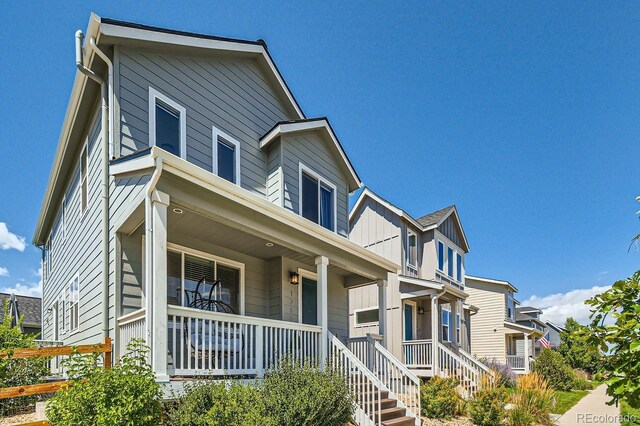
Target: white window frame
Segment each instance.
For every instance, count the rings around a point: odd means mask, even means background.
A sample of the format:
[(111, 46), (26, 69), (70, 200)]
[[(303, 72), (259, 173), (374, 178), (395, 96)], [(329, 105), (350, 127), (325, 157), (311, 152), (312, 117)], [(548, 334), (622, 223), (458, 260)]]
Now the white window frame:
[[(442, 338), (444, 342), (451, 342), (451, 329), (450, 324), (451, 314), (451, 310), (449, 309), (443, 308), (441, 309), (440, 320), (441, 324), (440, 333), (442, 337), (445, 325), (447, 328), (447, 339)], [(443, 318), (444, 312), (448, 312), (448, 316), (449, 320), (446, 324), (443, 320)]]
[(156, 101), (159, 100), (175, 110), (179, 113), (180, 133), (180, 158), (186, 159), (186, 152), (187, 148), (186, 141), (186, 108), (176, 102), (162, 93), (150, 86), (149, 91), (149, 146), (156, 146)]
[(402, 307), (402, 341), (405, 341), (405, 327), (406, 329), (404, 309), (405, 305), (411, 306), (412, 312), (412, 316), (413, 320), (412, 329), (413, 340), (417, 340), (417, 320), (418, 322), (417, 313), (417, 304), (415, 301), (405, 300)]
[(455, 322), (456, 320), (456, 343), (460, 344), (461, 342), (461, 323), (462, 319), (460, 313), (458, 313), (457, 312)]
[(219, 141), (218, 142), (218, 137), (220, 137), (230, 144), (234, 145), (235, 165), (235, 178), (236, 182), (232, 182), (239, 186), (241, 183), (241, 170), (240, 166), (241, 160), (241, 145), (239, 141), (212, 125), (212, 172), (218, 177), (218, 156), (217, 149)]
[[(412, 269), (417, 270), (418, 248), (418, 239), (417, 233), (409, 229), (407, 229), (407, 241), (406, 245), (407, 255), (406, 257), (407, 261), (407, 266), (411, 267)], [(415, 237), (415, 263), (411, 263), (410, 259), (411, 255), (410, 239), (411, 235)]]
[[(67, 302), (65, 308), (68, 312), (69, 316), (69, 334), (72, 335), (80, 331), (80, 278), (78, 273), (68, 282), (67, 289), (68, 294), (67, 297)], [(77, 305), (77, 315), (76, 328), (72, 328), (73, 321), (72, 320), (72, 308), (74, 304), (71, 299), (70, 285), (73, 281), (77, 281), (77, 285), (78, 289), (77, 294), (77, 301), (75, 302)]]
[[(446, 245), (443, 240), (438, 239), (436, 240), (437, 252), (437, 257), (436, 262), (437, 270), (444, 274), (447, 262), (447, 260), (445, 254)], [(442, 264), (442, 268), (440, 268), (440, 264), (439, 260), (440, 256), (440, 249), (442, 246), (442, 257), (443, 261)]]
[(181, 297), (180, 302), (182, 305), (182, 299), (184, 296), (184, 285), (185, 279), (184, 275), (185, 267), (184, 263), (186, 254), (212, 261), (216, 263), (216, 277), (217, 275), (217, 264), (238, 269), (240, 272), (240, 277), (239, 282), (240, 286), (239, 305), (239, 315), (245, 315), (245, 265), (246, 264), (229, 259), (191, 248), (172, 243), (167, 243), (167, 250), (181, 253), (181, 268), (182, 272), (181, 283)]
[[(318, 284), (317, 273), (301, 268), (297, 268), (297, 272), (299, 275), (299, 282), (297, 286), (298, 290), (297, 292), (298, 306), (298, 315), (297, 322), (302, 325), (302, 278), (307, 278), (316, 281), (316, 284)], [(318, 316), (320, 313), (318, 311)]]
[(379, 311), (379, 307), (377, 306), (370, 306), (370, 307), (355, 309), (354, 312), (354, 328), (359, 328), (373, 326), (378, 326), (379, 324), (379, 319), (378, 321), (362, 323), (358, 323), (357, 320), (357, 313), (365, 311), (370, 311), (374, 310)]
[[(455, 280), (461, 283), (463, 282), (464, 278), (463, 268), (464, 262), (463, 256), (456, 249), (455, 252), (455, 256), (454, 256), (456, 260), (455, 265)], [(458, 257), (460, 260), (460, 262), (458, 262)]]
[(317, 223), (320, 227), (321, 209), (321, 195), (320, 186), (324, 184), (333, 190), (333, 229), (330, 230), (336, 233), (337, 227), (337, 186), (330, 181), (302, 163), (303, 162), (299, 162), (298, 197), (299, 215), (302, 216), (303, 205), (302, 204), (302, 177), (304, 173), (317, 180), (318, 182), (318, 221)]

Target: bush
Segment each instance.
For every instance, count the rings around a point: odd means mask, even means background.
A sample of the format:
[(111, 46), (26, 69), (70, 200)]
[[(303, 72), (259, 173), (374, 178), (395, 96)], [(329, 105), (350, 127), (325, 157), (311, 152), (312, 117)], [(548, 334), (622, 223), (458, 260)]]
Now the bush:
[(105, 369), (99, 366), (99, 354), (79, 355), (72, 355), (64, 364), (71, 379), (71, 384), (59, 390), (49, 402), (46, 412), (49, 423), (53, 425), (107, 425), (111, 426), (126, 425), (158, 425), (160, 420), (160, 387), (147, 361), (149, 350), (138, 340), (134, 340), (129, 344), (127, 353), (112, 369)]
[[(0, 323), (0, 350), (7, 351), (9, 356), (0, 360), (0, 388), (20, 386), (41, 383), (49, 371), (46, 358), (18, 359), (12, 359), (12, 349), (36, 347), (34, 341), (37, 335), (33, 334), (24, 334), (20, 328), (23, 318), (18, 318), (16, 326), (12, 326), (12, 317), (9, 313), (9, 300), (6, 300), (3, 310), (3, 319)], [(17, 398), (12, 398), (0, 400), (0, 416), (17, 413), (24, 410), (39, 398), (36, 396), (25, 396)]]
[(593, 384), (589, 381), (583, 378), (576, 378), (574, 381), (573, 385), (573, 389), (580, 390), (591, 390), (594, 388)]
[(516, 375), (508, 364), (503, 364), (499, 362), (494, 358), (489, 360), (483, 360), (482, 362), (493, 372), (493, 376), (495, 380), (495, 384), (497, 387), (501, 386), (507, 388), (515, 388), (516, 384)]
[(286, 426), (307, 425), (330, 426), (343, 426), (352, 420), (354, 412), (354, 399), (343, 377), (329, 368), (323, 369), (305, 362), (303, 366), (290, 359), (284, 359), (277, 368), (270, 369), (266, 374), (262, 386), (262, 392), (265, 406), (271, 418), (278, 425)]
[(502, 386), (497, 386), (486, 375), (483, 380), (481, 389), (477, 391), (473, 398), (468, 405), (469, 414), (475, 425), (484, 426), (492, 426), (500, 424), (506, 416), (505, 406), (508, 400), (507, 389)]
[(421, 387), (421, 398), (422, 414), (428, 418), (449, 419), (453, 416), (459, 414), (459, 408), (461, 404), (461, 399), (457, 391), (458, 381), (452, 378), (443, 378), (436, 376), (426, 381)]
[(512, 396), (512, 400), (513, 406), (509, 414), (509, 424), (512, 426), (525, 426), (537, 424), (546, 425), (554, 424), (549, 416), (554, 404), (554, 393), (542, 376), (536, 373), (531, 373), (519, 377), (516, 391)]
[(539, 374), (547, 381), (548, 385), (557, 390), (571, 390), (575, 381), (575, 374), (571, 368), (564, 359), (561, 354), (551, 349), (543, 349), (535, 361), (532, 366), (532, 371)]
[(210, 382), (201, 381), (189, 383), (185, 387), (185, 392), (175, 404), (176, 408), (169, 415), (168, 423), (175, 426), (226, 425), (234, 426), (247, 425), (276, 425), (273, 421), (266, 416), (266, 410), (258, 387), (235, 382), (228, 385), (223, 382)]

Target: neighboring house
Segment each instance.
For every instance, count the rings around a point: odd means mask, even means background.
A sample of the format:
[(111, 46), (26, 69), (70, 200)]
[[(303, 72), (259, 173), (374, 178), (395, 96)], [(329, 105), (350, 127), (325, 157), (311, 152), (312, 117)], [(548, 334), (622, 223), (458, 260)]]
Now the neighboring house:
[[(71, 344), (96, 343), (108, 336), (114, 339), (116, 354), (123, 354), (131, 338), (143, 338), (151, 348), (150, 363), (159, 381), (169, 382), (184, 376), (226, 377), (231, 376), (258, 377), (284, 353), (325, 363), (330, 353), (342, 354), (331, 358), (351, 373), (345, 379), (365, 383), (371, 391), (388, 393), (384, 418), (407, 415), (409, 424), (417, 419), (418, 407), (399, 402), (408, 391), (389, 392), (391, 378), (367, 370), (342, 344), (349, 335), (348, 290), (373, 283), (383, 286), (400, 265), (349, 240), (348, 196), (362, 184), (327, 118), (306, 118), (275, 65), (264, 42), (237, 40), (175, 31), (91, 16), (83, 48), (77, 48), (78, 68), (33, 242), (45, 250), (43, 298), (45, 316), (43, 338)], [(358, 418), (373, 418), (372, 406), (363, 403), (364, 394), (358, 396)], [(396, 359), (380, 351), (388, 365), (402, 365)], [(379, 317), (388, 315), (381, 307)]]
[[(534, 307), (526, 306), (525, 307), (517, 306), (516, 309), (516, 323), (524, 326), (538, 330), (544, 334), (546, 333), (546, 323), (539, 318), (542, 313), (540, 309)], [(520, 356), (524, 356), (524, 340), (518, 339), (516, 342), (516, 355)], [(537, 357), (543, 347), (536, 341), (532, 348), (532, 355)]]
[[(518, 302), (513, 295), (519, 290), (509, 282), (504, 280), (483, 278), (467, 275), (466, 280), (467, 303), (474, 305), (478, 308), (478, 313), (474, 316), (471, 326), (471, 353), (478, 358), (493, 359), (501, 363), (509, 364), (515, 372), (529, 372), (530, 359), (536, 356), (536, 340), (545, 333), (539, 328), (532, 326), (540, 321), (532, 317), (527, 318), (517, 317), (517, 308)], [(521, 346), (521, 354), (517, 351)]]
[[(351, 341), (357, 342), (369, 334), (383, 334), (388, 349), (418, 375), (430, 376), (439, 371), (439, 366), (433, 363), (448, 357), (470, 357), (471, 339), (469, 324), (477, 309), (465, 303), (467, 296), (465, 285), (465, 256), (470, 250), (456, 207), (450, 206), (419, 218), (415, 218), (366, 188), (358, 198), (350, 214), (350, 239), (371, 251), (401, 266), (386, 284), (351, 289), (349, 293)], [(385, 306), (387, 313), (387, 323), (383, 322), (378, 318), (380, 306)]]
[(24, 333), (31, 334), (37, 334), (39, 339), (41, 331), (41, 319), (42, 309), (41, 298), (38, 297), (24, 296), (4, 293), (0, 293), (0, 321), (4, 321), (4, 307), (8, 304), (8, 314), (14, 318), (13, 323), (17, 323), (17, 319), (22, 317), (21, 329)]
[(567, 329), (564, 327), (556, 324), (548, 320), (545, 324), (546, 325), (545, 332), (550, 333), (548, 338), (550, 342), (552, 348), (556, 348), (560, 346), (561, 342), (561, 334), (567, 332)]

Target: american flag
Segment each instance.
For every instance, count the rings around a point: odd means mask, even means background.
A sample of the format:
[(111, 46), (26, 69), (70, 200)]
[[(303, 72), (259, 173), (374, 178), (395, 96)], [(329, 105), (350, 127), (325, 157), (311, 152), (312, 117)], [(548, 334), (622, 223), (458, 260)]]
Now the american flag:
[(545, 348), (551, 348), (551, 344), (549, 340), (549, 332), (547, 332), (544, 336), (537, 340), (540, 345), (541, 346)]

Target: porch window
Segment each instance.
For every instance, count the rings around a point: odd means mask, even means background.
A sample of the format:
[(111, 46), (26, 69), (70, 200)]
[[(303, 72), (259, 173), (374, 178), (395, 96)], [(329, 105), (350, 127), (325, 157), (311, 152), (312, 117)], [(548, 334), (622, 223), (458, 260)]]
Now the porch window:
[(79, 277), (77, 276), (69, 283), (68, 296), (68, 310), (70, 330), (72, 332), (77, 331), (79, 326)]
[(300, 167), (300, 214), (304, 217), (330, 230), (335, 231), (336, 188), (333, 184), (324, 180), (301, 164)]
[(213, 139), (214, 143), (213, 150), (213, 172), (222, 178), (236, 184), (240, 184), (240, 143), (213, 126)]
[(451, 342), (450, 328), (451, 314), (450, 310), (442, 309), (442, 340), (447, 342)]
[(443, 242), (439, 241), (438, 242), (438, 268), (440, 271), (444, 271), (444, 246)]
[(456, 331), (457, 343), (460, 343), (461, 341), (461, 319), (460, 314), (456, 314)]
[(149, 131), (150, 145), (159, 147), (170, 153), (182, 158), (186, 158), (186, 109), (169, 98), (163, 95), (153, 88), (149, 88)]
[(448, 267), (448, 271), (447, 272), (449, 277), (453, 278), (454, 274), (454, 252), (452, 248), (448, 247), (447, 257)]
[(462, 256), (458, 253), (456, 253), (456, 261), (457, 259), (456, 277), (457, 281), (462, 282)]
[(355, 325), (373, 325), (379, 323), (379, 312), (378, 307), (360, 310), (355, 311)]
[(407, 246), (407, 262), (408, 266), (413, 267), (415, 270), (417, 263), (417, 236), (413, 231), (408, 231)]

